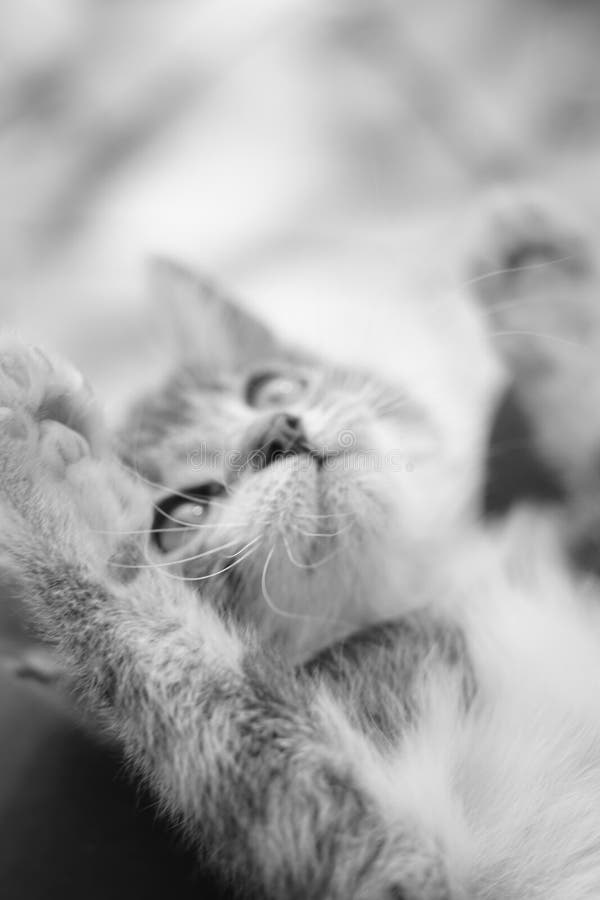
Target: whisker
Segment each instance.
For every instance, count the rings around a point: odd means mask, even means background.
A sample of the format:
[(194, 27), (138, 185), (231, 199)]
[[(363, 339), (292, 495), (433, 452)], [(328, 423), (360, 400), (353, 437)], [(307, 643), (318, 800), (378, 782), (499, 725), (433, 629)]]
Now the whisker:
[(312, 532), (306, 531), (300, 528), (294, 523), (292, 526), (295, 531), (307, 537), (317, 537), (332, 538), (348, 532), (353, 527), (356, 522), (352, 521), (342, 528), (333, 532)]
[(493, 317), (496, 312), (531, 305), (531, 301), (529, 299), (519, 298), (510, 300), (488, 303), (481, 307), (482, 312), (489, 317)]
[(146, 529), (122, 530), (94, 529), (89, 529), (92, 533), (96, 534), (120, 536), (146, 535), (173, 532), (181, 532), (197, 527), (193, 525), (188, 526), (184, 526), (168, 528)]
[[(160, 483), (151, 480), (135, 470), (132, 470), (128, 467), (124, 467), (147, 486), (158, 489), (163, 492), (168, 494), (177, 496), (183, 499), (198, 505), (202, 503), (202, 498)], [(227, 504), (210, 497), (210, 505), (223, 508), (227, 508)]]
[(301, 621), (309, 621), (334, 624), (335, 625), (345, 625), (350, 628), (352, 623), (346, 622), (341, 618), (334, 618), (321, 615), (312, 615), (293, 612), (279, 608), (274, 602), (267, 588), (267, 576), (269, 567), (277, 545), (273, 545), (266, 558), (261, 579), (261, 588), (263, 597), (268, 608), (275, 614), (284, 618)]
[(153, 504), (153, 508), (161, 513), (163, 517), (176, 524), (181, 526), (185, 526), (189, 529), (203, 529), (207, 528), (214, 529), (219, 528), (240, 527), (247, 528), (257, 524), (265, 524), (264, 520), (256, 520), (252, 523), (227, 522), (217, 523), (188, 523), (170, 514), (159, 508), (157, 504)]
[[(572, 254), (564, 256), (518, 266), (496, 269), (455, 284), (449, 285), (447, 289), (442, 291), (440, 296), (434, 299), (429, 306), (429, 312), (435, 314), (438, 309), (447, 305), (448, 298), (455, 295), (463, 296), (464, 290), (493, 278), (503, 275), (525, 271), (541, 269), (563, 263), (573, 258)], [(488, 303), (481, 303), (480, 308), (485, 307)], [(481, 310), (487, 312), (487, 310), (483, 309)]]
[(90, 529), (91, 533), (98, 534), (120, 536), (126, 536), (145, 535), (192, 531), (209, 528), (213, 529), (238, 527), (241, 528), (249, 528), (253, 523), (190, 523), (184, 525), (171, 527), (148, 529), (126, 530)]
[(232, 554), (224, 554), (224, 558), (234, 558), (236, 557), (255, 544), (260, 540), (261, 540), (261, 536), (257, 536), (249, 541), (249, 542)]
[(558, 335), (533, 331), (521, 330), (510, 330), (508, 331), (491, 332), (491, 337), (527, 336), (543, 338), (573, 347), (577, 349), (583, 346), (581, 342), (571, 340)]
[(341, 548), (339, 548), (314, 563), (301, 563), (293, 556), (289, 542), (285, 534), (281, 534), (281, 536), (285, 546), (287, 555), (292, 565), (300, 569), (313, 570), (321, 567), (339, 555)]
[(525, 264), (518, 266), (502, 268), (490, 271), (460, 283), (455, 289), (457, 291), (480, 283), (485, 281), (502, 275), (521, 272), (541, 269), (566, 262), (573, 258), (573, 253), (568, 255), (547, 260), (540, 261), (536, 263)]
[(237, 543), (236, 539), (222, 545), (194, 555), (189, 557), (180, 558), (159, 562), (150, 562), (146, 564), (128, 564), (108, 561), (113, 567), (131, 569), (158, 568), (164, 568), (195, 561), (199, 559), (204, 558), (225, 549), (227, 549)]
[(322, 519), (339, 518), (343, 516), (355, 518), (355, 513), (350, 511), (346, 512), (342, 512), (327, 514), (316, 514), (312, 513), (302, 512), (295, 513), (295, 518), (305, 518)]
[(200, 501), (200, 497), (191, 495), (167, 485), (154, 481), (141, 474), (137, 469), (133, 469), (128, 466), (122, 466), (138, 480), (147, 486), (161, 491), (167, 494), (179, 496), (180, 498), (198, 504)]
[(261, 580), (261, 588), (263, 597), (269, 609), (277, 615), (287, 618), (303, 621), (312, 617), (297, 613), (292, 612), (278, 608), (274, 602), (268, 590), (266, 581), (269, 567), (276, 548), (274, 544), (267, 555), (263, 569)]
[(162, 573), (165, 577), (184, 582), (198, 582), (210, 579), (222, 574), (232, 569), (248, 558), (256, 552), (260, 544), (257, 544), (248, 551), (248, 552), (241, 556), (229, 565), (215, 572), (201, 576), (178, 576), (166, 571)]
[[(161, 509), (158, 504), (153, 504), (153, 508), (160, 513), (162, 517), (178, 525), (192, 527), (191, 525), (182, 520), (177, 518)], [(194, 527), (198, 526), (193, 526)]]

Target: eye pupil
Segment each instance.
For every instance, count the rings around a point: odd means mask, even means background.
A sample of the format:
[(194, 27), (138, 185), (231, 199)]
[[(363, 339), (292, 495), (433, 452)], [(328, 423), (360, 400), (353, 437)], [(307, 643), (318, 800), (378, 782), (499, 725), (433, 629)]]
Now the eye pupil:
[(203, 516), (205, 512), (206, 506), (198, 504), (193, 506), (191, 511), (191, 515), (197, 518), (199, 518)]

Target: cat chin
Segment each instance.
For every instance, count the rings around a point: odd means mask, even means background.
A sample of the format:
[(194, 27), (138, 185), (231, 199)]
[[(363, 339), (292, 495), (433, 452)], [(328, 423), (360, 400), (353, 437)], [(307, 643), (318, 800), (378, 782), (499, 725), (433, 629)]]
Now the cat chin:
[(287, 528), (313, 533), (329, 535), (347, 530), (352, 521), (360, 523), (370, 512), (373, 505), (373, 490), (364, 487), (351, 469), (342, 467), (325, 467), (313, 458), (307, 456), (281, 459), (263, 470), (249, 474), (238, 481), (228, 500), (228, 508), (223, 520), (261, 524), (265, 530)]
[(203, 594), (256, 629), (263, 642), (280, 647), (293, 662), (303, 661), (319, 650), (361, 628), (394, 617), (421, 603), (424, 594), (423, 583), (430, 583), (431, 553), (403, 527), (399, 512), (403, 494), (384, 473), (361, 469), (348, 458), (326, 467), (309, 457), (284, 458), (261, 470), (240, 475), (224, 507), (217, 507), (209, 545), (186, 546), (184, 556), (200, 555), (187, 566), (185, 576), (196, 579)]

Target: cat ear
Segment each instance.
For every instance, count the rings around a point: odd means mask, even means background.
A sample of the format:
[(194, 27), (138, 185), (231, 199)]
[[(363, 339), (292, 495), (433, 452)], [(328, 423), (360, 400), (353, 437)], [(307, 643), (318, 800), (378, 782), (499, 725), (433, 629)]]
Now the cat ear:
[(184, 360), (197, 362), (213, 369), (232, 370), (260, 360), (273, 357), (277, 350), (277, 342), (270, 330), (251, 314), (241, 308), (210, 280), (179, 264), (163, 258), (156, 258), (151, 261), (149, 270), (151, 295), (161, 314), (161, 318), (171, 333), (176, 351)]

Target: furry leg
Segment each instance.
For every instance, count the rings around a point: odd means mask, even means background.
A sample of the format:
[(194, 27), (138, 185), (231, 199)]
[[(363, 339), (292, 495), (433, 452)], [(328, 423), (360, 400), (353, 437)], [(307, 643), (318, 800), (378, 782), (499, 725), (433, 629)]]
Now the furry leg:
[(340, 898), (412, 898), (439, 900), (449, 896), (436, 847), (412, 822), (398, 820), (398, 812), (387, 809), (368, 781), (382, 761), (374, 745), (349, 720), (322, 678), (299, 678), (229, 625), (178, 583), (148, 570), (128, 585), (106, 586), (95, 579), (85, 567), (39, 553), (21, 563), (27, 573), (28, 603), (42, 632), (54, 640), (77, 673), (78, 683), (87, 702), (104, 713), (134, 766), (153, 789), (162, 806), (235, 885), (269, 898)]

